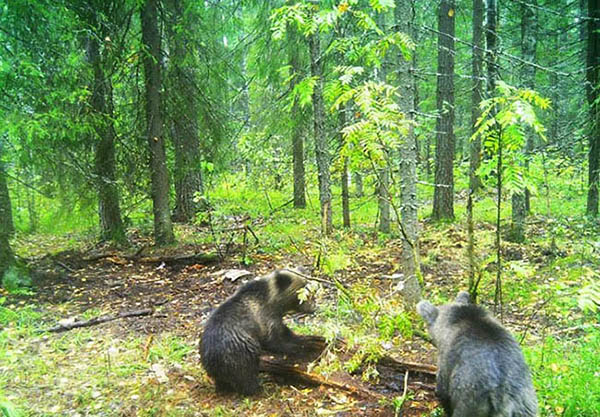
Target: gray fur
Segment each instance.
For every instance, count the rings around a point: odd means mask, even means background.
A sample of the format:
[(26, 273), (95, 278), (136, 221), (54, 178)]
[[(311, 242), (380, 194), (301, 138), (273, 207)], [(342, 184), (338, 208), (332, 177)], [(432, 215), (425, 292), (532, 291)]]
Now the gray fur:
[(508, 331), (484, 309), (470, 303), (468, 293), (460, 292), (453, 303), (436, 307), (426, 301), (418, 302), (417, 311), (427, 323), (429, 332), (438, 351), (438, 368), (436, 393), (449, 417), (537, 417), (537, 401), (530, 374), (519, 345)]
[(251, 281), (244, 285), (213, 312), (204, 329), (200, 344), (200, 350), (203, 367), (214, 380), (218, 391), (233, 391), (246, 395), (252, 395), (260, 390), (258, 379), (259, 356), (264, 351), (279, 353), (296, 354), (304, 350), (303, 337), (294, 334), (283, 322), (283, 315), (292, 312), (314, 312), (314, 306), (309, 302), (299, 302), (297, 291), (306, 285), (307, 281), (292, 271), (276, 271), (268, 276)]

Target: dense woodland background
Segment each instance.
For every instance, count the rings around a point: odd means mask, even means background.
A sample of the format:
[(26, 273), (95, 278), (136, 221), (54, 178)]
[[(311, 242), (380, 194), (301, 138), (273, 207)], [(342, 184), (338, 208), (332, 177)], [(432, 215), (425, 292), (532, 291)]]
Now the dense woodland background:
[[(0, 300), (0, 410), (6, 415), (257, 415), (290, 397), (292, 404), (275, 415), (370, 415), (345, 395), (287, 390), (271, 385), (261, 399), (242, 401), (216, 398), (195, 357), (195, 338), (207, 312), (238, 285), (213, 279), (215, 270), (246, 267), (255, 275), (289, 264), (302, 264), (339, 285), (320, 301), (325, 308), (314, 318), (296, 323), (300, 331), (345, 338), (352, 357), (323, 358), (322, 373), (344, 370), (369, 383), (379, 378), (373, 364), (385, 353), (434, 364), (434, 350), (424, 339), (412, 307), (422, 296), (444, 302), (464, 288), (505, 321), (524, 346), (544, 416), (600, 416), (600, 329), (600, 224), (598, 219), (600, 162), (600, 0), (404, 0), (292, 1), (94, 0), (84, 1), (0, 0), (0, 275), (4, 278)], [(39, 333), (66, 316), (86, 317), (158, 303), (158, 298), (172, 300), (162, 313), (171, 319), (139, 328), (132, 319), (105, 334), (91, 329), (57, 339)], [(384, 391), (391, 415), (440, 415), (425, 384)], [(66, 360), (76, 371), (57, 375)], [(185, 301), (174, 301), (182, 292), (190, 295)], [(149, 371), (152, 384), (138, 374)], [(214, 256), (219, 266), (204, 266)], [(42, 354), (46, 366), (32, 358)]]

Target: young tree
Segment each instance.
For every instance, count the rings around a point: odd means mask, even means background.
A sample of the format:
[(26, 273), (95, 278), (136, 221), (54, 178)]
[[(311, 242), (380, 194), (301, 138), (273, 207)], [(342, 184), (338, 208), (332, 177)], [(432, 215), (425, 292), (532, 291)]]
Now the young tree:
[(8, 188), (7, 184), (5, 168), (3, 160), (3, 141), (0, 137), (0, 283), (5, 272), (14, 262), (14, 255), (10, 246), (9, 241), (10, 236), (14, 233), (14, 226), (12, 216), (12, 207)]
[(173, 218), (177, 221), (184, 222), (192, 221), (199, 207), (195, 200), (195, 193), (203, 193), (203, 187), (201, 171), (201, 160), (198, 127), (198, 105), (197, 101), (198, 93), (197, 60), (194, 52), (192, 35), (197, 24), (191, 2), (182, 0), (169, 0), (167, 4), (171, 19), (167, 24), (170, 44), (169, 71), (167, 81), (170, 85), (167, 96), (169, 100), (168, 107), (172, 125), (172, 139), (175, 158), (174, 171), (175, 195), (176, 200)]
[(437, 220), (454, 218), (453, 200), (454, 196), (454, 180), (453, 165), (455, 152), (454, 119), (455, 106), (454, 99), (454, 59), (455, 51), (454, 47), (455, 27), (455, 5), (454, 0), (440, 0), (438, 11), (438, 64), (437, 89), (436, 93), (438, 116), (436, 124), (437, 137), (436, 150), (435, 183), (432, 217)]
[[(306, 208), (305, 189), (304, 143), (303, 134), (303, 112), (300, 106), (298, 97), (294, 97), (294, 100), (291, 111), (292, 135), (293, 176), (293, 195), (295, 208)], [(288, 39), (288, 58), (290, 67), (292, 74), (290, 80), (290, 89), (292, 92), (298, 83), (301, 76), (301, 69), (299, 51), (299, 47), (301, 41), (296, 28), (294, 24), (289, 24), (287, 29)]]
[[(390, 200), (391, 196), (390, 189), (390, 164), (386, 161), (384, 166), (377, 170), (378, 186), (378, 200), (379, 222), (378, 230), (382, 233), (390, 234)], [(377, 76), (382, 84), (387, 83), (387, 58), (383, 56), (380, 67), (377, 72)], [(387, 33), (386, 22), (386, 13), (380, 11), (377, 17), (379, 29), (386, 33)], [(386, 149), (385, 152), (387, 153), (392, 151)]]
[(600, 0), (588, 0), (587, 56), (586, 75), (587, 81), (586, 88), (590, 114), (589, 150), (588, 157), (588, 182), (587, 205), (586, 214), (594, 217), (598, 215), (599, 195), (600, 157), (600, 89)]
[[(472, 90), (471, 111), (471, 131), (473, 135), (476, 130), (476, 125), (481, 113), (480, 108), (480, 104), (484, 96), (484, 82), (483, 67), (484, 45), (483, 29), (484, 13), (484, 0), (473, 0), (472, 35), (472, 80), (473, 86)], [(477, 291), (475, 277), (477, 271), (477, 267), (475, 259), (475, 244), (473, 210), (473, 203), (474, 195), (482, 186), (482, 182), (477, 172), (481, 163), (481, 139), (478, 137), (473, 137), (470, 142), (469, 175), (469, 189), (467, 197), (467, 254), (469, 262), (469, 292), (474, 301), (477, 296)]]
[(323, 62), (321, 53), (320, 38), (319, 31), (317, 30), (308, 37), (310, 51), (311, 67), (311, 74), (315, 81), (312, 97), (315, 144), (315, 149), (317, 165), (321, 214), (322, 232), (329, 235), (333, 229), (332, 219), (330, 171), (330, 158), (328, 150), (328, 143), (325, 133), (324, 125), (325, 121), (325, 114), (323, 98)]
[(150, 152), (150, 164), (154, 222), (154, 230), (155, 240), (158, 245), (163, 245), (175, 242), (169, 208), (169, 180), (166, 162), (165, 145), (162, 133), (161, 100), (160, 94), (161, 84), (160, 66), (161, 62), (161, 39), (158, 26), (158, 16), (159, 0), (146, 0), (141, 7), (142, 43), (145, 49), (143, 53), (143, 59), (145, 78), (145, 89), (147, 136)]
[[(350, 218), (349, 195), (349, 158), (342, 154), (342, 168), (341, 177), (342, 199), (343, 228), (350, 228), (351, 224)], [(348, 110), (349, 106), (345, 105), (339, 110), (340, 140), (340, 149), (343, 148), (344, 137), (342, 131), (346, 127), (347, 123)]]
[[(483, 67), (484, 45), (483, 29), (484, 13), (484, 0), (473, 0), (472, 33), (472, 81), (471, 118), (471, 132), (474, 133), (476, 129), (476, 123), (480, 116), (480, 104), (484, 96), (484, 78)], [(470, 174), (469, 181), (471, 193), (475, 193), (482, 185), (481, 180), (476, 172), (480, 165), (481, 161), (481, 142), (479, 138), (476, 138), (470, 142), (470, 165), (469, 170)]]
[[(402, 247), (402, 264), (405, 277), (405, 285), (404, 296), (409, 304), (415, 304), (421, 299), (421, 290), (418, 278), (420, 276), (418, 230), (418, 205), (416, 184), (417, 178), (416, 166), (417, 162), (417, 144), (415, 137), (413, 125), (415, 110), (415, 69), (412, 65), (414, 61), (399, 53), (397, 65), (398, 85), (402, 88), (398, 100), (400, 111), (404, 114), (408, 121), (406, 133), (402, 139), (399, 147), (400, 151), (401, 212), (403, 232)], [(413, 26), (414, 22), (414, 7), (413, 0), (395, 0), (395, 6), (394, 14), (396, 31), (408, 34), (414, 34)]]
[(75, 9), (90, 27), (87, 45), (87, 59), (93, 71), (93, 81), (91, 87), (91, 106), (94, 118), (93, 124), (96, 135), (95, 142), (94, 171), (98, 193), (98, 209), (102, 238), (115, 241), (125, 241), (125, 231), (122, 221), (116, 175), (115, 143), (116, 135), (114, 123), (113, 89), (111, 79), (105, 68), (110, 68), (114, 47), (112, 39), (117, 38), (109, 25), (114, 24), (125, 15), (117, 2), (107, 1), (100, 1), (85, 7)]
[[(530, 0), (521, 4), (521, 54), (525, 62), (522, 66), (521, 71), (521, 77), (523, 88), (535, 89), (535, 64), (537, 28), (536, 9), (537, 4), (536, 0)], [(510, 240), (517, 242), (523, 242), (525, 239), (525, 219), (529, 210), (530, 191), (525, 189), (520, 192), (513, 193), (512, 198), (512, 221), (510, 235)], [(527, 136), (525, 150), (528, 158), (533, 150), (533, 132), (527, 132)], [(525, 166), (528, 167), (528, 160), (525, 158)]]

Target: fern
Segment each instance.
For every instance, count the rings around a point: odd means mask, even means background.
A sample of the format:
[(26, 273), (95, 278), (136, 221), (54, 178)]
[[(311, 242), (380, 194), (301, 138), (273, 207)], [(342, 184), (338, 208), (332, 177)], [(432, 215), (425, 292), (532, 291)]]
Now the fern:
[(584, 311), (588, 311), (593, 313), (597, 312), (600, 306), (600, 282), (594, 282), (582, 288), (579, 292), (578, 298), (577, 300), (579, 308)]

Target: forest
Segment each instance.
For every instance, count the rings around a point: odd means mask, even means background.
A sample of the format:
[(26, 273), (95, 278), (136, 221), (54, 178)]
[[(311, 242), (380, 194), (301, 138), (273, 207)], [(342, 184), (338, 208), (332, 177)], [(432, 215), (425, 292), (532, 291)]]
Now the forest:
[(200, 0), (0, 0), (0, 417), (93, 416), (148, 417), (307, 416), (600, 416), (600, 0)]

